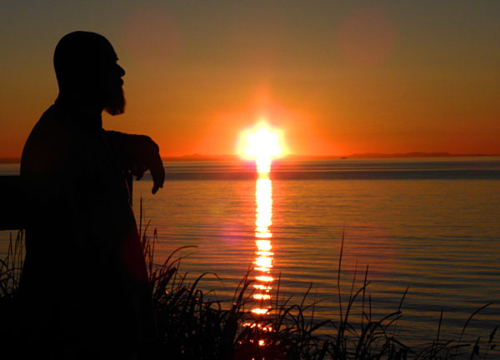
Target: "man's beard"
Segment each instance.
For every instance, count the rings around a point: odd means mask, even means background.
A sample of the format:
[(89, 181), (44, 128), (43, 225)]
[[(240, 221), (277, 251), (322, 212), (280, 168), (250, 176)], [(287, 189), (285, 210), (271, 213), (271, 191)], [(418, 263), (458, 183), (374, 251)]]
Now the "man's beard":
[(121, 86), (116, 88), (115, 88), (113, 92), (108, 93), (106, 97), (105, 107), (105, 111), (111, 115), (118, 115), (124, 113), (125, 109), (126, 102), (123, 90)]

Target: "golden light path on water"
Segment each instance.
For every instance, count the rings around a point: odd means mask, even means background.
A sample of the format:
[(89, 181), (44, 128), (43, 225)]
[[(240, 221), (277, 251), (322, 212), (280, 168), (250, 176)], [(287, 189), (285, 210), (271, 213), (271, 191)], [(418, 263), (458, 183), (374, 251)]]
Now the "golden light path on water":
[(253, 314), (267, 315), (270, 309), (270, 305), (267, 300), (271, 299), (272, 282), (274, 281), (271, 271), (273, 266), (273, 256), (271, 239), (272, 235), (270, 228), (272, 224), (272, 184), (266, 173), (260, 173), (256, 185), (256, 205), (255, 238), (256, 248), (254, 264), (254, 271), (256, 272), (254, 288), (255, 290), (253, 298), (259, 301), (258, 306), (252, 309)]
[[(254, 263), (255, 280), (253, 298), (256, 302), (251, 311), (254, 315), (261, 316), (269, 316), (272, 309), (271, 304), (271, 292), (274, 279), (272, 273), (274, 254), (272, 244), (272, 233), (270, 227), (272, 224), (272, 183), (268, 176), (268, 172), (260, 173), (256, 184), (256, 190), (255, 194), (256, 200), (255, 241), (256, 247)], [(273, 331), (269, 325), (263, 326), (257, 321), (244, 323), (244, 326), (257, 327), (264, 331)], [(265, 340), (262, 339), (258, 341), (260, 346), (266, 346)]]
[[(256, 247), (254, 261), (254, 269), (255, 277), (253, 298), (256, 302), (250, 310), (255, 316), (269, 316), (272, 310), (271, 301), (274, 278), (272, 272), (274, 257), (271, 226), (272, 222), (272, 183), (269, 177), (271, 169), (272, 160), (283, 155), (285, 148), (282, 131), (269, 127), (265, 121), (261, 120), (253, 129), (244, 131), (240, 141), (240, 154), (245, 158), (255, 159), (258, 176), (256, 183), (255, 199), (256, 207), (255, 232), (255, 243)], [(257, 321), (245, 323), (245, 326), (258, 327), (264, 331), (272, 331), (270, 327), (264, 327)], [(264, 346), (265, 340), (259, 340), (259, 345)]]

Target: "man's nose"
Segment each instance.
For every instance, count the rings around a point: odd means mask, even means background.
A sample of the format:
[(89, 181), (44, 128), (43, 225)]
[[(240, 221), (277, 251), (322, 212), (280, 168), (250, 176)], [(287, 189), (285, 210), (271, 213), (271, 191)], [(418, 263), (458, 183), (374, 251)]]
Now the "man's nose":
[(125, 70), (119, 65), (117, 65), (117, 68), (119, 76), (122, 77), (126, 74)]

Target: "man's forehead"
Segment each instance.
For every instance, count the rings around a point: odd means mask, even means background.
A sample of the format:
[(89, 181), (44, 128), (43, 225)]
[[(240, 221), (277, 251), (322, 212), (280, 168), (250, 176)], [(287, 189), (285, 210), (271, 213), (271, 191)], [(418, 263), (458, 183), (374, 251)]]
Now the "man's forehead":
[(102, 50), (101, 55), (103, 58), (103, 60), (110, 61), (110, 60), (113, 61), (119, 60), (118, 59), (117, 55), (110, 43), (108, 41), (109, 46), (103, 47)]
[[(100, 36), (99, 38), (92, 39), (89, 45), (89, 51), (94, 53), (93, 55), (105, 61), (117, 61), (117, 55), (113, 47), (109, 41), (105, 38)], [(95, 43), (91, 42), (95, 41)]]

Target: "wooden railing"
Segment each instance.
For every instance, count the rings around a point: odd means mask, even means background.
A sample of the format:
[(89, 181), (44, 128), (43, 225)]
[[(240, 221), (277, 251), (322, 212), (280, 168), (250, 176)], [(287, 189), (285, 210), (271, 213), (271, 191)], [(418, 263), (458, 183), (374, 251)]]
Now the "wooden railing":
[(26, 212), (24, 194), (21, 178), (20, 176), (0, 176), (0, 230), (18, 230), (24, 228), (25, 210)]
[[(27, 202), (25, 196), (24, 187), (20, 176), (0, 176), (0, 231), (9, 230), (17, 230), (25, 228), (26, 210)], [(132, 175), (128, 173), (127, 178), (130, 194), (131, 204), (132, 202)]]

